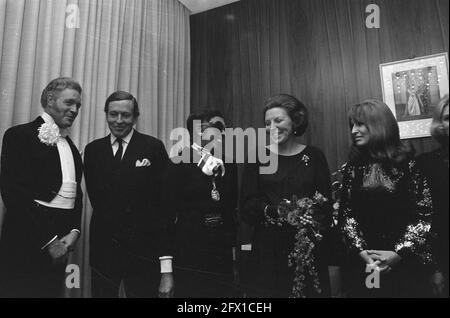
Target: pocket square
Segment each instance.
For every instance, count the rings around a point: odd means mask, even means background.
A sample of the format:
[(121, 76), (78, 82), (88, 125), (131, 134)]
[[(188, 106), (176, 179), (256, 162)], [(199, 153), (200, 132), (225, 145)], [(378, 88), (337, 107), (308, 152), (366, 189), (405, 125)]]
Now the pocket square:
[(151, 164), (151, 162), (147, 159), (146, 158), (141, 161), (139, 160), (136, 161), (136, 167), (143, 167), (150, 166)]

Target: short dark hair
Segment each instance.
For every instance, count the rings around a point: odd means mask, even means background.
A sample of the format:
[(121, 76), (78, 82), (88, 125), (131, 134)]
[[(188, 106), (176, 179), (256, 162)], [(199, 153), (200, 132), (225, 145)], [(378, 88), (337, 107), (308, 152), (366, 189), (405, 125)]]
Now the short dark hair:
[(212, 118), (217, 117), (219, 117), (223, 119), (223, 123), (221, 122), (217, 122), (211, 126), (223, 132), (225, 130), (226, 126), (226, 122), (222, 112), (220, 110), (212, 108), (207, 108), (200, 114), (202, 122), (209, 122)]
[(303, 103), (293, 96), (286, 94), (280, 94), (271, 97), (266, 100), (264, 110), (264, 116), (269, 109), (276, 108), (283, 108), (287, 113), (293, 123), (293, 131), (296, 136), (302, 136), (305, 132), (308, 126), (308, 112), (306, 107)]
[(140, 115), (139, 108), (136, 98), (131, 94), (128, 92), (119, 90), (113, 93), (106, 99), (104, 109), (105, 113), (108, 113), (109, 103), (116, 101), (129, 100), (133, 102), (133, 114), (134, 118), (136, 118)]
[(202, 113), (203, 119), (206, 121), (208, 121), (215, 117), (220, 117), (224, 119), (223, 113), (220, 110), (212, 108), (206, 108)]
[(76, 81), (72, 78), (66, 77), (59, 77), (49, 82), (42, 92), (41, 97), (41, 104), (44, 109), (47, 105), (48, 99), (48, 97), (53, 95), (54, 92), (58, 92), (58, 93), (66, 89), (71, 89), (76, 90), (81, 96), (82, 90), (81, 85)]

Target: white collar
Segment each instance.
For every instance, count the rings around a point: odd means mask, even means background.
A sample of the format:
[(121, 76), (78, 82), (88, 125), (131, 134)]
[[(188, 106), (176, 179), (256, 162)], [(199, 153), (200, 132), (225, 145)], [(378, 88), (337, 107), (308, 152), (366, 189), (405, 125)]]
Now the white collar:
[[(134, 131), (134, 129), (132, 129), (128, 135), (126, 137), (122, 138), (122, 141), (126, 143), (126, 144), (130, 144), (129, 143), (133, 135)], [(115, 137), (111, 132), (110, 137), (110, 141), (112, 146), (116, 141), (117, 139), (117, 137)]]
[[(46, 112), (44, 111), (41, 115), (41, 117), (44, 121), (45, 123), (52, 124), (56, 124), (52, 116)], [(69, 135), (70, 131), (70, 127), (63, 129), (62, 128), (58, 126), (60, 133), (60, 134), (62, 137), (66, 137)]]

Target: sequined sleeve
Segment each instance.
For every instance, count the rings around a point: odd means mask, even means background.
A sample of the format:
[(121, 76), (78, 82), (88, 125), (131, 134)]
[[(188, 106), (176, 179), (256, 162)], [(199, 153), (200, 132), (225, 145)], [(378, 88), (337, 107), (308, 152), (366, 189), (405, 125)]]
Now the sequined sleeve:
[(364, 238), (357, 221), (353, 215), (351, 204), (352, 186), (355, 175), (355, 167), (348, 164), (344, 167), (343, 178), (339, 194), (339, 204), (338, 225), (346, 243), (347, 248), (359, 252), (367, 248)]
[(417, 258), (423, 265), (432, 265), (435, 263), (431, 251), (431, 242), (432, 238), (431, 227), (431, 223), (433, 207), (432, 204), (431, 191), (426, 179), (422, 175), (417, 168), (414, 160), (409, 163), (409, 170), (411, 178), (410, 194), (414, 201), (414, 214), (411, 222), (407, 227), (405, 233), (400, 241), (395, 246), (395, 252), (403, 257), (410, 256)]

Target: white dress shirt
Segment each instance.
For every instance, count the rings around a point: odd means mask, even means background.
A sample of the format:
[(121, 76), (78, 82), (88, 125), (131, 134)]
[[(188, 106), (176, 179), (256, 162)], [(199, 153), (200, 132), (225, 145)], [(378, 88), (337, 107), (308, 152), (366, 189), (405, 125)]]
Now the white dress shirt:
[[(124, 155), (132, 137), (134, 132), (134, 129), (132, 129), (128, 135), (126, 137), (122, 138), (122, 144), (123, 148), (122, 157), (122, 159)], [(118, 150), (119, 146), (119, 144), (117, 141), (117, 137), (116, 137), (112, 134), (110, 134), (110, 141), (112, 146), (113, 154), (114, 156)]]
[[(72, 151), (68, 142), (65, 137), (66, 133), (65, 131), (61, 130), (61, 137), (59, 137), (56, 144), (60, 159), (62, 178), (62, 182), (61, 187), (54, 199), (49, 202), (38, 200), (33, 200), (43, 206), (65, 210), (69, 210), (74, 209), (77, 192), (77, 187), (75, 165)], [(55, 124), (55, 123), (52, 117), (45, 112), (41, 116), (45, 123)], [(51, 243), (59, 237), (55, 235), (56, 236), (41, 248), (44, 249)], [(79, 229), (74, 229), (70, 232), (74, 231), (80, 233)]]
[[(38, 200), (34, 200), (40, 204), (51, 208), (64, 209), (74, 209), (77, 189), (75, 166), (73, 155), (70, 146), (65, 137), (60, 136), (56, 144), (59, 153), (62, 175), (62, 184), (58, 193), (51, 202), (46, 202)], [(44, 112), (41, 116), (45, 122), (53, 124), (55, 123), (52, 117), (48, 114)]]

